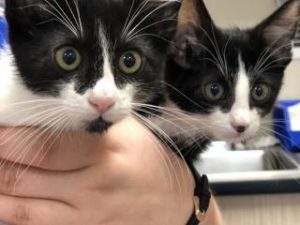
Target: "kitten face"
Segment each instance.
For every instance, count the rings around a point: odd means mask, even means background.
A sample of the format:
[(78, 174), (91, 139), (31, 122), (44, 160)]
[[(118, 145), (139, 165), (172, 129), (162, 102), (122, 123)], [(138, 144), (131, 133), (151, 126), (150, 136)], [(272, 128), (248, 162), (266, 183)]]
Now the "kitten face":
[(0, 101), (3, 105), (0, 115), (13, 115), (1, 122), (11, 125), (39, 125), (98, 131), (104, 130), (111, 124), (129, 115), (140, 108), (139, 104), (158, 104), (162, 100), (163, 92), (161, 81), (163, 77), (164, 60), (168, 46), (168, 42), (171, 38), (175, 29), (176, 12), (179, 7), (178, 3), (161, 1), (127, 0), (117, 1), (77, 0), (58, 1), (54, 0), (11, 0), (6, 2), (6, 15), (9, 25), (10, 43), (13, 57), (9, 59), (2, 58), (2, 63), (6, 60), (17, 67), (14, 71), (9, 71), (2, 83), (6, 83), (5, 91), (0, 92)]
[(200, 121), (198, 126), (204, 126), (206, 134), (218, 139), (234, 142), (240, 142), (254, 135), (259, 129), (261, 125), (260, 119), (270, 112), (280, 90), (285, 69), (291, 60), (291, 42), (296, 29), (297, 21), (299, 17), (299, 1), (290, 1), (274, 14), (256, 27), (248, 30), (233, 29), (229, 30), (223, 30), (215, 26), (203, 2), (190, 0), (193, 4), (187, 4), (187, 7), (193, 6), (188, 17), (184, 17), (184, 9), (180, 12), (186, 21), (179, 25), (176, 41), (177, 45), (172, 51), (167, 67), (167, 82), (170, 84), (168, 90), (171, 99), (183, 110), (189, 112)]

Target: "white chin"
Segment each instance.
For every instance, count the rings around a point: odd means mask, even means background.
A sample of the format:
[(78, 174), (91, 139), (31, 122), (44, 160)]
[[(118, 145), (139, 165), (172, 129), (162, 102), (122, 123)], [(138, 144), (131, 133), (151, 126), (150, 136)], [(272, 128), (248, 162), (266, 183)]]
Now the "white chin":
[(223, 139), (224, 140), (229, 143), (235, 144), (238, 143), (245, 141), (251, 138), (254, 135), (243, 133), (245, 134), (236, 134), (231, 136), (231, 137), (229, 136)]
[(235, 137), (224, 139), (226, 142), (231, 143), (233, 144), (242, 142), (248, 138), (244, 138), (243, 136), (237, 136), (239, 137)]
[(112, 112), (108, 112), (108, 113), (103, 115), (103, 119), (106, 121), (113, 123), (116, 123), (125, 118), (131, 115), (129, 110), (127, 111), (123, 110), (125, 111), (120, 110), (119, 112), (114, 111)]

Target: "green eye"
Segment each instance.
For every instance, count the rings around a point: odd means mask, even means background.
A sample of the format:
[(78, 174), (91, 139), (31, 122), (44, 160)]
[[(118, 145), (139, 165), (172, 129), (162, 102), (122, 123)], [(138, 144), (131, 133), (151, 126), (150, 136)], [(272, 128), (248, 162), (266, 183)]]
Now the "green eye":
[(132, 50), (130, 51), (128, 51), (123, 54), (122, 55), (119, 60), (119, 68), (123, 73), (128, 74), (133, 74), (137, 72), (141, 69), (143, 61), (141, 54), (136, 51)]
[(261, 103), (265, 102), (269, 99), (271, 94), (271, 90), (269, 86), (265, 84), (257, 84), (252, 90), (252, 97), (256, 102)]
[(61, 48), (56, 51), (55, 58), (56, 62), (60, 68), (66, 71), (71, 71), (76, 70), (79, 66), (81, 62), (81, 56), (78, 50), (73, 47), (67, 46)]
[(220, 83), (214, 82), (215, 83), (210, 83), (206, 85), (204, 90), (207, 98), (212, 101), (217, 101), (223, 98), (225, 94), (225, 92), (224, 88)]

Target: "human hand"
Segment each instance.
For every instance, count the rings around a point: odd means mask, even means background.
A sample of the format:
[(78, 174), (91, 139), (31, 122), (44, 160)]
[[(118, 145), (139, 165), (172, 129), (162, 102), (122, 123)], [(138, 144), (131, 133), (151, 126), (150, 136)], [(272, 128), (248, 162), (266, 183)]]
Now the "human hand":
[[(0, 220), (9, 224), (50, 225), (141, 225), (182, 225), (186, 223), (193, 210), (193, 197), (194, 181), (183, 161), (179, 160), (176, 155), (162, 146), (148, 130), (132, 119), (128, 119), (113, 127), (107, 133), (96, 135), (74, 133), (70, 136), (59, 139), (48, 139), (48, 135), (42, 135), (36, 143), (32, 144), (32, 138), (37, 131), (33, 129), (23, 128), (16, 130), (2, 130), (0, 137), (0, 157), (6, 161), (1, 163), (0, 172)], [(20, 149), (20, 142), (24, 146), (30, 146), (26, 149)], [(26, 129), (26, 136), (23, 135)], [(15, 138), (10, 138), (12, 134)]]

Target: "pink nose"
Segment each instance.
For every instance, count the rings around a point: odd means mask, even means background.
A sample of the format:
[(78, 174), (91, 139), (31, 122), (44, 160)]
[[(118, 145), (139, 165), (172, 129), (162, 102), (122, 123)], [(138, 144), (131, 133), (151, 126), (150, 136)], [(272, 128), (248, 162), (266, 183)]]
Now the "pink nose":
[(92, 105), (102, 114), (106, 113), (110, 109), (112, 108), (115, 103), (114, 99), (110, 97), (91, 97), (89, 100), (90, 104)]

